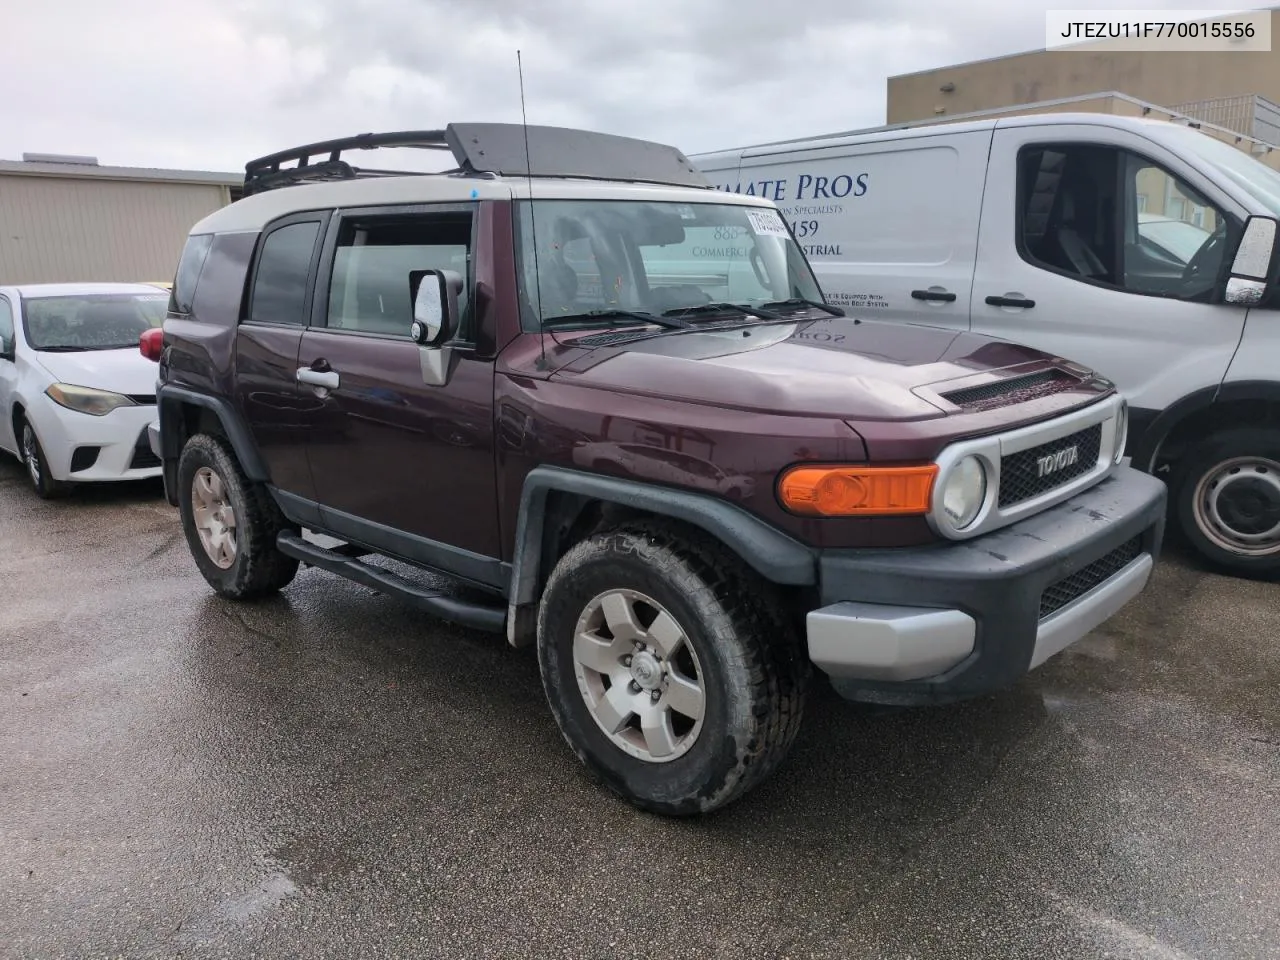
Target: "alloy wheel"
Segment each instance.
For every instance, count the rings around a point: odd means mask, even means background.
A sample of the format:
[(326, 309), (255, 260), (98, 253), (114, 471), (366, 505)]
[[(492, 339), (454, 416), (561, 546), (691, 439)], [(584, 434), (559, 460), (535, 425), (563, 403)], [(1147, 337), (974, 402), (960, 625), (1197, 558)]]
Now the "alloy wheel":
[(195, 474), (192, 481), (192, 502), (194, 522), (202, 545), (209, 559), (220, 569), (228, 569), (234, 564), (237, 554), (237, 526), (235, 514), (226, 492), (222, 478), (211, 467), (201, 467)]
[(596, 596), (586, 606), (576, 625), (573, 646), (574, 667), (579, 687), (592, 718), (615, 745), (633, 757), (653, 763), (671, 762), (689, 751), (701, 732), (705, 710), (705, 679), (697, 654), (684, 628), (664, 607), (648, 596), (631, 590), (613, 589)]

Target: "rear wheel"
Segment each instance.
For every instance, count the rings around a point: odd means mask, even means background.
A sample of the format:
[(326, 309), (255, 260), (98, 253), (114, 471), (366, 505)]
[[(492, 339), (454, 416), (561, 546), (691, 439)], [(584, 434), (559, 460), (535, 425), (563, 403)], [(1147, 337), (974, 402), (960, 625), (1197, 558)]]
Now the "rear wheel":
[(668, 815), (686, 815), (713, 810), (735, 800), (764, 780), (783, 759), (798, 732), (810, 667), (771, 587), (709, 538), (656, 525), (636, 524), (593, 536), (571, 548), (557, 564), (547, 584), (539, 611), (538, 652), (545, 691), (562, 734), (591, 772), (614, 791), (640, 808)]
[(1191, 450), (1177, 468), (1174, 489), (1180, 527), (1194, 547), (1213, 564), (1229, 572), (1262, 574), (1280, 571), (1280, 431), (1263, 428), (1241, 428), (1211, 436)]
[(228, 447), (220, 438), (199, 434), (186, 442), (178, 466), (179, 504), (186, 538), (199, 570), (216, 592), (229, 598), (247, 600), (275, 593), (292, 581), (298, 569), (298, 561), (278, 551), (275, 538), (281, 530), (292, 529), (263, 485), (248, 481)]
[(23, 417), (21, 424), (21, 443), (22, 459), (27, 469), (28, 475), (34, 489), (41, 498), (51, 499), (65, 494), (69, 488), (69, 484), (54, 478), (49, 471), (49, 466), (42, 447), (31, 423)]

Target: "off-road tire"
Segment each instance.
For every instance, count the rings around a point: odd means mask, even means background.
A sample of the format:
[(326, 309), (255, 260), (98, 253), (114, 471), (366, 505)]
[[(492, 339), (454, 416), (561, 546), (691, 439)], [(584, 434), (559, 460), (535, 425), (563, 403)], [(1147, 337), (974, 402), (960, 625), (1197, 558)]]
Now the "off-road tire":
[[(1251, 460), (1257, 465), (1264, 461), (1280, 465), (1280, 429), (1264, 427), (1240, 427), (1209, 436), (1187, 452), (1176, 465), (1170, 482), (1171, 494), (1179, 530), (1202, 557), (1219, 570), (1235, 575), (1267, 576), (1280, 572), (1280, 549), (1250, 554), (1229, 549), (1221, 542), (1224, 536), (1205, 529), (1206, 510), (1197, 510), (1197, 497), (1202, 481), (1208, 481), (1228, 462)], [(1263, 472), (1275, 477), (1277, 471), (1264, 465)]]
[[(33, 489), (40, 498), (48, 500), (63, 497), (71, 490), (71, 484), (56, 479), (50, 474), (46, 454), (33, 425), (23, 416), (18, 423), (18, 440), (21, 460), (27, 471), (27, 477)], [(35, 466), (31, 463), (26, 451), (28, 442), (32, 444), (35, 454)]]
[[(276, 548), (276, 536), (282, 530), (296, 530), (283, 516), (264, 485), (247, 480), (234, 455), (221, 438), (205, 434), (190, 437), (184, 447), (178, 464), (178, 498), (183, 528), (191, 553), (202, 575), (218, 594), (236, 600), (253, 600), (276, 593), (292, 581), (299, 567), (299, 561), (282, 553)], [(194, 521), (192, 488), (196, 472), (205, 467), (212, 469), (221, 480), (236, 520), (236, 556), (230, 568), (222, 569), (210, 558), (202, 543)]]
[[(566, 551), (550, 575), (539, 606), (537, 650), (542, 679), (551, 710), (567, 742), (595, 778), (638, 808), (663, 815), (685, 816), (712, 811), (736, 800), (766, 779), (786, 756), (798, 732), (812, 669), (776, 589), (714, 540), (696, 529), (642, 520), (590, 536)], [(702, 729), (686, 753), (666, 763), (637, 759), (616, 745), (594, 720), (577, 682), (573, 652), (574, 632), (579, 618), (593, 598), (612, 589), (634, 590), (655, 599), (678, 621), (698, 657), (703, 679), (705, 708)]]

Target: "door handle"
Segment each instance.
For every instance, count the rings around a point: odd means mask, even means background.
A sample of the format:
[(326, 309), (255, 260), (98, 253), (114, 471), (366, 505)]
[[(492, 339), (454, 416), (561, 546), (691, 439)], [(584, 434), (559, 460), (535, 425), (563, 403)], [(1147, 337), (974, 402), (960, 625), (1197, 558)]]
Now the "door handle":
[(911, 298), (924, 301), (953, 302), (958, 298), (955, 293), (942, 291), (924, 290), (911, 290)]
[(338, 373), (332, 370), (322, 371), (313, 369), (309, 367), (304, 367), (296, 370), (296, 380), (300, 383), (332, 390), (338, 388), (340, 384), (340, 378)]
[(996, 296), (988, 296), (984, 299), (986, 304), (999, 307), (1033, 308), (1036, 305), (1034, 300), (1016, 297)]

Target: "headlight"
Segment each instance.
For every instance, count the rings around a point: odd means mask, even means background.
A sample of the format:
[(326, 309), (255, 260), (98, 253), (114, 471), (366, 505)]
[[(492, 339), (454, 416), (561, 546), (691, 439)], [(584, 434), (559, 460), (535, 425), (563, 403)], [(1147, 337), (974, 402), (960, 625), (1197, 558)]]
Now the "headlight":
[(970, 525), (980, 512), (986, 497), (987, 483), (985, 468), (980, 460), (968, 455), (956, 463), (943, 480), (940, 503), (947, 522), (957, 531), (962, 530)]
[(134, 405), (134, 401), (128, 397), (117, 393), (61, 383), (54, 383), (47, 388), (45, 392), (53, 401), (71, 410), (95, 416), (102, 416), (119, 407)]
[(1129, 414), (1127, 402), (1122, 400), (1116, 416), (1114, 462), (1119, 464), (1125, 455), (1129, 422)]

